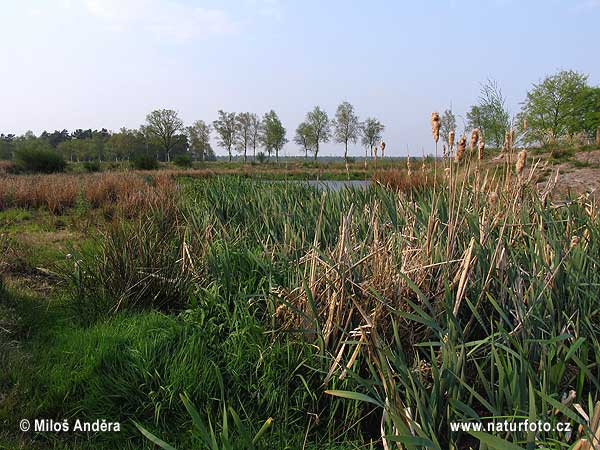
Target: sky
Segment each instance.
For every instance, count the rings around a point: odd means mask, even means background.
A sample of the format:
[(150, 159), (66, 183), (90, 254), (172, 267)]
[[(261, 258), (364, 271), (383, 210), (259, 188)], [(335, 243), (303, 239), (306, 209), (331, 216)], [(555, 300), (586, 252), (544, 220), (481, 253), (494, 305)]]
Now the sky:
[[(316, 104), (333, 116), (340, 102), (351, 101), (361, 119), (374, 116), (385, 124), (386, 155), (433, 153), (429, 114), (452, 107), (461, 130), (469, 106), (476, 103), (482, 81), (495, 79), (504, 93), (510, 113), (515, 115), (532, 84), (561, 69), (573, 69), (589, 75), (589, 84), (600, 85), (600, 0), (431, 0), (427, 1), (339, 0), (3, 0), (0, 21), (0, 132), (20, 134), (30, 130), (39, 135), (43, 130), (90, 128), (138, 128), (148, 112), (162, 107), (176, 110), (187, 125), (198, 119), (213, 122), (218, 110), (263, 113), (275, 109), (292, 139), (296, 127)], [(322, 148), (323, 155), (342, 154), (342, 146), (330, 143)], [(285, 148), (285, 155), (301, 154), (301, 150), (291, 142)], [(350, 155), (365, 154), (359, 144), (351, 146)]]

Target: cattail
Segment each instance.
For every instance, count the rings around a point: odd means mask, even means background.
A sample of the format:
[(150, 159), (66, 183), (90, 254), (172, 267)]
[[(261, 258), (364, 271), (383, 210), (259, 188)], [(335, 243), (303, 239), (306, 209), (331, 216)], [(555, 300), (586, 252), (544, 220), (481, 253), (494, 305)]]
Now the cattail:
[(476, 128), (472, 131), (470, 141), (470, 148), (473, 153), (477, 147), (477, 146), (479, 138), (479, 130), (480, 129)]
[(407, 159), (407, 166), (408, 176), (411, 177), (412, 175), (412, 168), (410, 154), (408, 154)]
[(460, 163), (464, 157), (465, 152), (466, 150), (467, 140), (466, 135), (463, 134), (460, 139), (457, 146), (456, 154), (455, 159), (457, 163)]
[(431, 127), (434, 140), (437, 143), (439, 139), (440, 123), (440, 117), (438, 112), (433, 112), (431, 115)]
[(527, 155), (527, 154), (526, 150), (523, 150), (518, 153), (518, 158), (515, 167), (516, 172), (519, 177), (521, 177), (525, 166)]
[(449, 133), (448, 137), (448, 141), (450, 153), (453, 151), (454, 144), (455, 138), (455, 131), (453, 130), (452, 129)]
[(527, 131), (528, 127), (528, 122), (526, 117), (524, 118), (523, 119), (523, 131)]
[(378, 155), (378, 148), (375, 144), (372, 148), (372, 150), (374, 154), (375, 159), (377, 159)]
[(579, 244), (580, 240), (580, 237), (576, 235), (571, 238), (570, 249), (571, 247), (571, 249)]
[(478, 158), (479, 160), (483, 160), (484, 153), (485, 147), (485, 142), (482, 136), (480, 140), (479, 139), (478, 150), (479, 150), (478, 154)]
[(497, 192), (493, 191), (489, 193), (489, 202), (491, 206), (495, 206), (497, 204), (498, 200), (498, 196)]
[(446, 158), (447, 154), (447, 148), (445, 143), (444, 143), (442, 148), (443, 152), (443, 158)]
[(505, 134), (505, 138), (503, 146), (503, 151), (508, 151), (510, 148), (510, 134), (509, 130), (506, 130)]
[(510, 148), (512, 148), (514, 146), (515, 142), (515, 128), (513, 127), (511, 127), (510, 132)]
[(383, 160), (384, 157), (385, 150), (386, 146), (386, 143), (383, 141), (382, 140), (380, 145), (381, 147), (381, 156)]

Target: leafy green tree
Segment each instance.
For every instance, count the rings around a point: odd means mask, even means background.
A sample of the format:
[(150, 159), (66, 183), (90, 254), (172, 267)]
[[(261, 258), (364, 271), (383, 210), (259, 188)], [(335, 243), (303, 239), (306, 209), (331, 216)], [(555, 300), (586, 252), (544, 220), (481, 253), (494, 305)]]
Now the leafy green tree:
[(144, 153), (145, 147), (145, 143), (143, 135), (137, 130), (130, 130), (126, 128), (121, 128), (118, 132), (111, 135), (106, 144), (106, 151), (110, 158), (116, 161), (129, 160), (138, 155)]
[(360, 129), (361, 139), (361, 143), (365, 148), (365, 160), (368, 156), (368, 151), (373, 149), (382, 139), (385, 127), (380, 121), (374, 118), (367, 118), (362, 124)]
[(201, 161), (204, 161), (206, 158), (212, 151), (210, 140), (211, 127), (202, 120), (198, 120), (189, 127), (187, 129), (187, 133), (190, 146), (192, 151), (198, 152)]
[(213, 127), (218, 135), (218, 144), (227, 150), (229, 157), (230, 163), (232, 159), (232, 148), (234, 147), (236, 140), (236, 113), (229, 113), (219, 110), (218, 113), (218, 119), (213, 122)]
[(239, 113), (236, 117), (236, 148), (239, 152), (243, 153), (245, 164), (247, 161), (247, 153), (248, 147), (252, 145), (252, 122), (253, 120), (252, 113), (247, 112), (243, 113)]
[(322, 143), (330, 142), (331, 126), (327, 113), (318, 106), (316, 106), (313, 110), (306, 114), (306, 123), (313, 129), (314, 144), (313, 149), (315, 161), (317, 160), (321, 142)]
[(0, 159), (7, 160), (12, 159), (14, 151), (14, 144), (15, 136), (12, 134), (0, 134)]
[(344, 158), (347, 163), (348, 160), (348, 147), (350, 143), (355, 143), (357, 142), (360, 130), (360, 125), (358, 117), (355, 112), (353, 105), (348, 102), (343, 102), (337, 108), (335, 117), (333, 121), (334, 133), (334, 137), (336, 142), (344, 145)]
[(250, 145), (252, 146), (253, 154), (253, 159), (256, 159), (256, 150), (260, 145), (261, 125), (261, 121), (258, 115), (252, 112), (250, 119)]
[(600, 125), (600, 87), (585, 87), (575, 99), (574, 109), (574, 113), (569, 122), (569, 131), (571, 135), (582, 131), (589, 140), (595, 140), (596, 131)]
[(298, 126), (296, 130), (294, 138), (294, 142), (298, 145), (302, 147), (305, 153), (305, 158), (308, 159), (308, 152), (312, 152), (314, 148), (315, 144), (314, 131), (311, 126), (311, 125), (306, 122), (301, 122)]
[(587, 76), (572, 70), (566, 70), (547, 77), (538, 84), (534, 84), (532, 89), (527, 93), (520, 116), (521, 121), (526, 120), (529, 128), (523, 139), (529, 143), (540, 143), (544, 145), (555, 141), (560, 138), (574, 133), (580, 130), (581, 114), (578, 110), (578, 102), (587, 88)]
[(456, 130), (456, 117), (451, 109), (446, 109), (442, 114), (440, 118), (440, 135), (443, 142), (447, 144), (450, 132)]
[(495, 81), (489, 80), (481, 86), (479, 101), (477, 105), (473, 105), (467, 115), (468, 128), (478, 128), (483, 134), (487, 143), (494, 147), (501, 147), (504, 141), (505, 135), (510, 126), (510, 115), (506, 107), (506, 101), (501, 90)]
[(274, 151), (276, 155), (276, 160), (279, 161), (279, 153), (288, 141), (286, 138), (286, 131), (275, 111), (272, 110), (263, 116), (262, 127), (263, 131), (262, 136), (262, 142), (269, 155)]
[(147, 115), (145, 131), (160, 144), (166, 156), (167, 163), (171, 158), (171, 153), (176, 146), (181, 145), (181, 141), (183, 136), (184, 128), (183, 123), (176, 111), (166, 109), (156, 110)]

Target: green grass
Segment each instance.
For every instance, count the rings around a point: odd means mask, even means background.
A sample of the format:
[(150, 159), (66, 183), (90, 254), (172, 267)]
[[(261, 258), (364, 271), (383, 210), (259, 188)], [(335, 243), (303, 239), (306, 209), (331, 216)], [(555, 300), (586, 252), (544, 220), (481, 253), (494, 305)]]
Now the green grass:
[[(0, 392), (8, 392), (8, 400), (0, 403), (0, 420), (4, 429), (15, 430), (18, 417), (103, 418), (122, 421), (125, 430), (117, 436), (34, 437), (39, 448), (152, 448), (132, 420), (157, 438), (178, 448), (246, 448), (270, 416), (274, 421), (255, 444), (257, 448), (304, 448), (342, 449), (380, 447), (382, 406), (387, 404), (383, 430), (411, 447), (417, 437), (430, 448), (481, 448), (476, 438), (449, 430), (450, 421), (506, 416), (584, 422), (572, 408), (560, 407), (562, 415), (548, 414), (570, 389), (588, 414), (600, 396), (600, 313), (596, 294), (600, 285), (600, 221), (592, 206), (575, 201), (554, 209), (543, 203), (533, 189), (513, 182), (494, 206), (474, 182), (406, 195), (379, 188), (324, 193), (298, 183), (268, 183), (242, 177), (180, 180), (181, 201), (176, 209), (158, 208), (137, 219), (115, 220), (61, 268), (65, 282), (49, 296), (2, 289), (0, 311), (10, 335), (0, 334), (0, 360), (8, 369), (0, 378)], [(565, 436), (551, 434), (501, 434), (495, 437), (524, 447), (560, 448)], [(15, 226), (33, 220), (22, 211), (6, 213)], [(24, 437), (10, 431), (6, 438), (19, 443)], [(216, 439), (216, 445), (201, 444), (207, 435)], [(60, 259), (60, 254), (47, 253), (44, 260)]]

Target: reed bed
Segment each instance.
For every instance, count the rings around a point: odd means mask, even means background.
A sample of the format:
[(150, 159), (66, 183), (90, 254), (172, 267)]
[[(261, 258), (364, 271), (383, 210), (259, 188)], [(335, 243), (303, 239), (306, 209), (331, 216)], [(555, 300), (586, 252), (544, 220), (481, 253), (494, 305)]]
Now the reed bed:
[(94, 208), (115, 208), (130, 214), (135, 214), (150, 206), (159, 204), (173, 197), (176, 187), (175, 176), (188, 175), (187, 173), (171, 172), (160, 172), (160, 173), (144, 172), (91, 174), (85, 175), (58, 174), (50, 175), (10, 175), (0, 177), (0, 210), (13, 207), (26, 208), (43, 208), (54, 214), (61, 214), (67, 209), (76, 206), (81, 200)]
[[(600, 284), (600, 218), (593, 198), (584, 196), (567, 200), (552, 197), (558, 174), (538, 188), (538, 163), (521, 151), (515, 163), (487, 172), (480, 165), (475, 149), (484, 152), (483, 136), (471, 142), (473, 151), (466, 156), (467, 138), (464, 134), (456, 144), (456, 157), (443, 160), (444, 176), (435, 177), (429, 171), (379, 170), (369, 190), (322, 191), (299, 183), (270, 183), (238, 177), (165, 178), (130, 174), (120, 179), (89, 176), (81, 184), (63, 177), (65, 198), (78, 195), (91, 205), (121, 204), (141, 212), (132, 220), (117, 221), (88, 253), (76, 254), (70, 280), (71, 305), (86, 326), (111, 323), (129, 315), (159, 311), (193, 324), (186, 333), (207, 327), (212, 331), (196, 345), (210, 341), (209, 362), (193, 359), (194, 367), (202, 368), (204, 389), (183, 396), (186, 407), (220, 397), (220, 406), (191, 414), (214, 423), (227, 420), (226, 403), (247, 412), (250, 423), (273, 423), (263, 449), (289, 446), (282, 433), (314, 443), (372, 445), (385, 449), (540, 448), (590, 447), (598, 433), (600, 410), (600, 318), (596, 293)], [(184, 383), (159, 384), (172, 373), (157, 355), (155, 380), (129, 383), (140, 386), (138, 405), (124, 393), (109, 395), (114, 402), (155, 417), (154, 424), (164, 424)], [(573, 431), (475, 433), (453, 430), (450, 422), (494, 422), (526, 419), (570, 423)], [(128, 197), (130, 191), (148, 193), (158, 201)], [(182, 338), (181, 365), (192, 357)], [(159, 405), (153, 403), (157, 390), (163, 398)], [(143, 394), (144, 386), (154, 383), (151, 393)], [(37, 205), (44, 205), (44, 194), (40, 191)], [(110, 413), (124, 414), (116, 405)]]
[[(425, 174), (381, 173), (368, 191), (323, 192), (294, 183), (265, 183), (237, 178), (192, 179), (182, 187), (190, 200), (169, 226), (168, 252), (146, 252), (143, 260), (136, 249), (155, 241), (155, 234), (112, 232), (104, 244), (102, 265), (89, 265), (79, 285), (93, 291), (109, 286), (112, 305), (103, 306), (114, 313), (128, 303), (114, 303), (134, 293), (131, 287), (105, 275), (120, 274), (121, 279), (135, 279), (137, 291), (156, 284), (156, 277), (140, 277), (141, 267), (170, 268), (166, 274), (157, 273), (163, 284), (185, 282), (186, 289), (215, 287), (226, 305), (240, 298), (253, 298), (248, 305), (271, 330), (285, 330), (300, 342), (314, 343), (315, 352), (310, 379), (334, 396), (331, 403), (321, 399), (331, 429), (341, 430), (335, 409), (356, 420), (356, 428), (385, 448), (413, 448), (416, 441), (431, 449), (460, 448), (493, 439), (524, 445), (543, 445), (553, 449), (557, 440), (570, 443), (587, 442), (597, 430), (579, 411), (592, 417), (600, 396), (600, 343), (597, 332), (600, 325), (595, 292), (600, 284), (600, 221), (593, 199), (584, 196), (568, 202), (551, 203), (556, 177), (550, 179), (542, 190), (537, 190), (537, 166), (522, 155), (508, 173), (483, 173), (466, 159), (445, 162), (456, 167), (435, 190), (419, 187)], [(572, 422), (574, 433), (497, 433), (494, 437), (451, 430), (449, 422), (533, 418), (532, 410), (538, 420)], [(162, 295), (159, 303), (148, 303), (142, 308), (181, 309), (182, 297), (172, 300)], [(377, 432), (363, 419), (378, 414)], [(103, 273), (105, 281), (99, 284), (92, 273)], [(572, 403), (561, 402), (573, 391)], [(463, 135), (457, 151), (467, 146)]]

